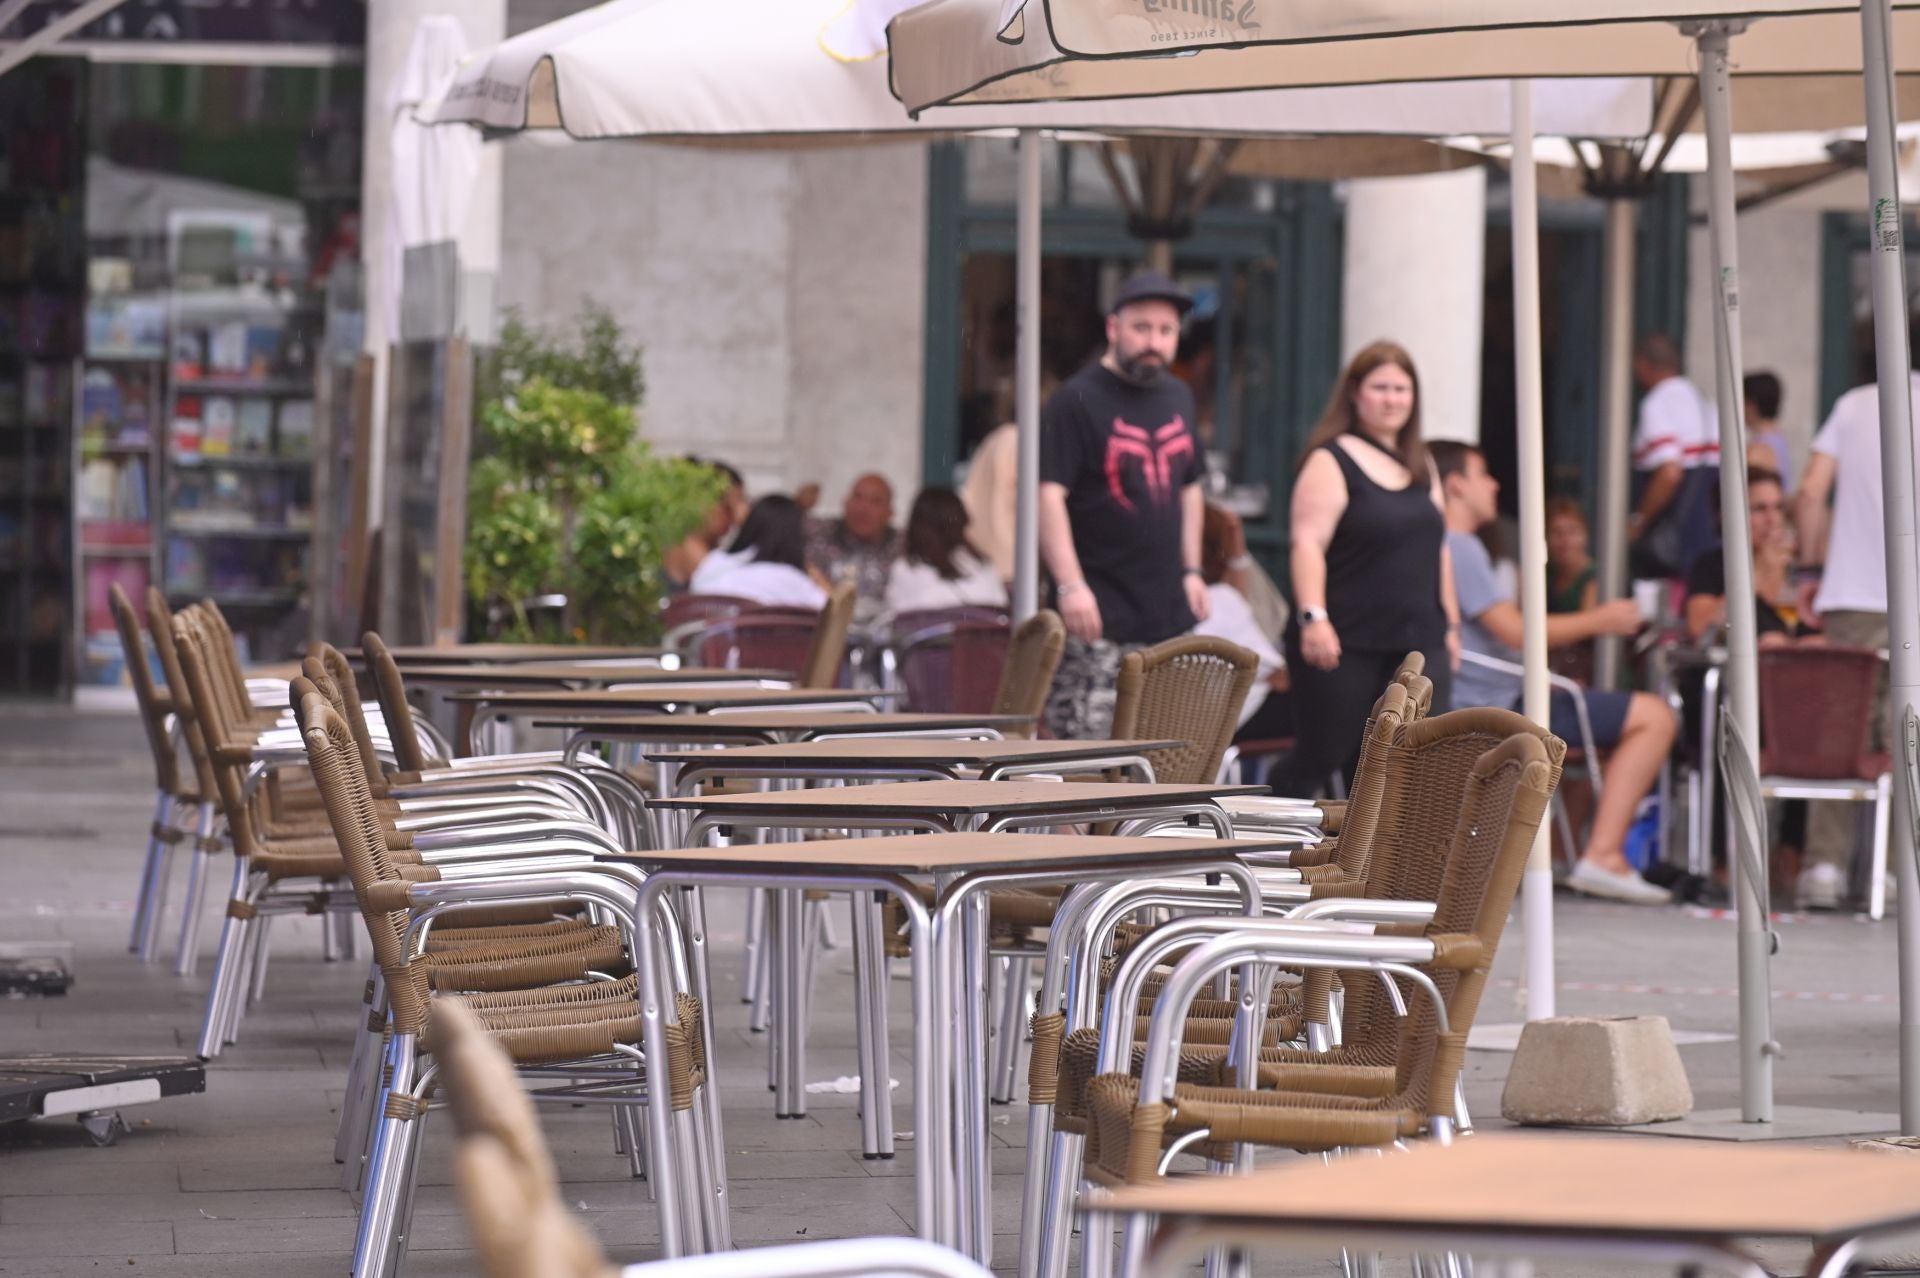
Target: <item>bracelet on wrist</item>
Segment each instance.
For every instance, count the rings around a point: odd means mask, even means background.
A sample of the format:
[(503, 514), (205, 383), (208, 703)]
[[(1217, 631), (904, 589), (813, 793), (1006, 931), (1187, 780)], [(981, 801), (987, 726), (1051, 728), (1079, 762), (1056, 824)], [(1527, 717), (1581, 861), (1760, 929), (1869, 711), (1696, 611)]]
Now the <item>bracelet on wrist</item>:
[(1251, 554), (1243, 552), (1230, 558), (1227, 563), (1227, 567), (1234, 570), (1252, 567), (1255, 561)]
[(1080, 590), (1090, 589), (1085, 581), (1079, 581), (1062, 584), (1057, 587), (1057, 594), (1061, 596)]

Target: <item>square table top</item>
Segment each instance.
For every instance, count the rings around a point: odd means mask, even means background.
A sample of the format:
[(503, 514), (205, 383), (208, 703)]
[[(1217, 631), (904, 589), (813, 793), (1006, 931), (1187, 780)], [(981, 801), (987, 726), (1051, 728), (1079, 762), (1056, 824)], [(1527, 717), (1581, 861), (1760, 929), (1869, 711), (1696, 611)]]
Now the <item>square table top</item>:
[(465, 689), (451, 693), (450, 701), (483, 701), (496, 710), (590, 710), (598, 708), (609, 712), (659, 710), (672, 706), (691, 707), (739, 706), (751, 707), (864, 702), (876, 697), (899, 695), (875, 690), (797, 688), (775, 689), (725, 686), (705, 687), (677, 687), (608, 689), (531, 689), (500, 691)]
[(533, 719), (532, 726), (539, 729), (585, 730), (603, 738), (627, 737), (654, 740), (772, 743), (775, 738), (791, 734), (806, 736), (844, 732), (910, 734), (964, 730), (1000, 730), (1029, 728), (1035, 720), (1026, 715), (901, 712), (862, 713), (849, 709), (753, 710), (722, 715), (681, 715), (667, 719), (657, 714), (629, 715), (593, 711)]
[(774, 873), (817, 872), (923, 874), (1003, 872), (1060, 868), (1064, 874), (1100, 867), (1124, 868), (1129, 865), (1218, 860), (1285, 849), (1286, 840), (1085, 836), (1052, 834), (960, 832), (814, 842), (743, 845), (728, 847), (652, 850), (603, 855), (597, 859), (623, 861), (676, 870)]
[(616, 683), (693, 683), (762, 680), (792, 680), (794, 672), (769, 669), (734, 669), (719, 667), (690, 667), (667, 669), (662, 667), (550, 662), (525, 662), (509, 664), (434, 665), (405, 671), (406, 681), (424, 685), (479, 685), (493, 687), (581, 684), (598, 687)]
[(656, 799), (650, 806), (693, 811), (716, 817), (762, 813), (847, 814), (851, 823), (860, 816), (887, 816), (1004, 815), (1072, 809), (1084, 811), (1086, 820), (1148, 807), (1215, 800), (1223, 796), (1266, 793), (1265, 786), (1163, 783), (935, 780), (856, 786)]
[[(581, 645), (567, 644), (525, 644), (480, 642), (442, 646), (402, 646), (389, 648), (389, 653), (399, 665), (512, 663), (556, 661), (560, 662), (613, 659), (657, 659), (668, 651), (660, 646)], [(350, 659), (357, 661), (365, 655), (359, 647), (342, 649)]]
[(1323, 1164), (1316, 1158), (1234, 1177), (1194, 1176), (1116, 1190), (1102, 1205), (1116, 1211), (1144, 1211), (1226, 1225), (1336, 1232), (1343, 1227), (1381, 1231), (1459, 1231), (1514, 1237), (1555, 1235), (1600, 1238), (1722, 1239), (1732, 1236), (1848, 1237), (1865, 1231), (1920, 1222), (1920, 1158), (1881, 1156), (1852, 1150), (1604, 1134), (1585, 1136), (1481, 1135), (1446, 1146), (1424, 1143), (1409, 1152)]
[(999, 740), (880, 737), (876, 738), (847, 738), (738, 746), (717, 757), (713, 750), (683, 748), (646, 752), (648, 760), (686, 764), (843, 765), (851, 767), (925, 764), (942, 765), (1044, 764), (1055, 760), (1071, 766), (1075, 761), (1151, 752), (1186, 745), (1180, 740)]

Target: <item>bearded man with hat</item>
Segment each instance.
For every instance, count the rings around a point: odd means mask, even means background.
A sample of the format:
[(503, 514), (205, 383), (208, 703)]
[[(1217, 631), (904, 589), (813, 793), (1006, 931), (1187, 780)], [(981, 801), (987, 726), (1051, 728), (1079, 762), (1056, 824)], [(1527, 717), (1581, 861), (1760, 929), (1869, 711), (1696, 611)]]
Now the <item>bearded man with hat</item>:
[(1195, 430), (1195, 400), (1188, 386), (1170, 372), (1184, 317), (1193, 300), (1167, 276), (1145, 270), (1125, 282), (1107, 313), (1105, 355), (1061, 384), (1042, 410), (1039, 543), (1069, 635), (1045, 713), (1048, 727), (1061, 738), (1099, 738), (1110, 732), (1118, 670), (1126, 652), (1186, 633), (1208, 615), (1208, 592), (1200, 570), (1204, 464)]

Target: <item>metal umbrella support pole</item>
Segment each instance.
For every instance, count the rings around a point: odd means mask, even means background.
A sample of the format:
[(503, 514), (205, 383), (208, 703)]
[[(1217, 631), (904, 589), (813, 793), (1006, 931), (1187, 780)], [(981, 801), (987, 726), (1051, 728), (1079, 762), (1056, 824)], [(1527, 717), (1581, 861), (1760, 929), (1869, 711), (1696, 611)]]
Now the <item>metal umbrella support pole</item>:
[[(1527, 79), (1512, 80), (1512, 263), (1514, 303), (1521, 609), (1523, 618), (1524, 710), (1529, 718), (1544, 726), (1550, 723), (1550, 688), (1547, 669), (1544, 456), (1539, 289), (1538, 206), (1533, 119), (1533, 86)], [(1555, 1015), (1552, 876), (1549, 828), (1543, 823), (1532, 847), (1522, 882), (1523, 919), (1526, 955), (1526, 1015), (1531, 1021)]]
[[(1869, 268), (1874, 319), (1882, 458), (1881, 472), (1885, 529), (1890, 668), (1888, 741), (1895, 743), (1895, 768), (1907, 765), (1900, 751), (1904, 721), (1920, 687), (1920, 571), (1916, 556), (1916, 476), (1911, 409), (1909, 336), (1904, 274), (1903, 217), (1898, 190), (1895, 127), (1890, 68), (1890, 6), (1887, 0), (1862, 0), (1863, 70), (1871, 225)], [(1900, 978), (1899, 1015), (1901, 1131), (1907, 1135), (1920, 1134), (1920, 874), (1916, 867), (1910, 794), (1904, 784), (1893, 785), (1890, 854), (1899, 889), (1897, 927)]]
[(1017, 146), (1016, 247), (1016, 369), (1017, 472), (1013, 619), (1016, 624), (1034, 615), (1038, 607), (1039, 579), (1038, 531), (1040, 342), (1041, 173), (1040, 132), (1030, 129), (1020, 131)]
[(1767, 1123), (1773, 1118), (1773, 1062), (1779, 1046), (1771, 1039), (1770, 962), (1775, 940), (1768, 917), (1765, 822), (1758, 791), (1757, 755), (1759, 739), (1755, 600), (1746, 493), (1738, 269), (1735, 196), (1730, 144), (1731, 120), (1728, 38), (1745, 28), (1744, 22), (1724, 21), (1684, 26), (1697, 39), (1708, 162), (1709, 226), (1715, 286), (1715, 384), (1720, 436), (1720, 483), (1728, 626), (1721, 768), (1728, 790), (1728, 824), (1738, 934), (1739, 1038), (1742, 1120)]
[[(1631, 348), (1633, 337), (1635, 210), (1632, 200), (1616, 196), (1607, 199), (1603, 234), (1600, 354), (1597, 552), (1600, 599), (1611, 600), (1626, 597), (1629, 576), (1626, 528), (1629, 512), (1631, 410)], [(1617, 688), (1624, 642), (1608, 635), (1596, 642), (1595, 686)]]

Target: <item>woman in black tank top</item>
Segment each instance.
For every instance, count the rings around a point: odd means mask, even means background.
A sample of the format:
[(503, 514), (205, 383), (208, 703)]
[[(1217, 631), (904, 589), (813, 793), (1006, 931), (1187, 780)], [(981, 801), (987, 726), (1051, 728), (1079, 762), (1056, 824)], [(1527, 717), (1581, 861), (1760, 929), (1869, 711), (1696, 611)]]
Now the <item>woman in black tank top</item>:
[(1408, 353), (1393, 343), (1378, 342), (1353, 357), (1304, 453), (1293, 496), (1291, 562), (1295, 608), (1285, 637), (1298, 727), (1295, 750), (1271, 778), (1277, 791), (1304, 797), (1319, 792), (1335, 772), (1350, 781), (1368, 712), (1408, 652), (1424, 653), (1436, 711), (1445, 710), (1458, 645), (1457, 610), (1445, 548), (1444, 522), (1420, 431), (1417, 376)]

